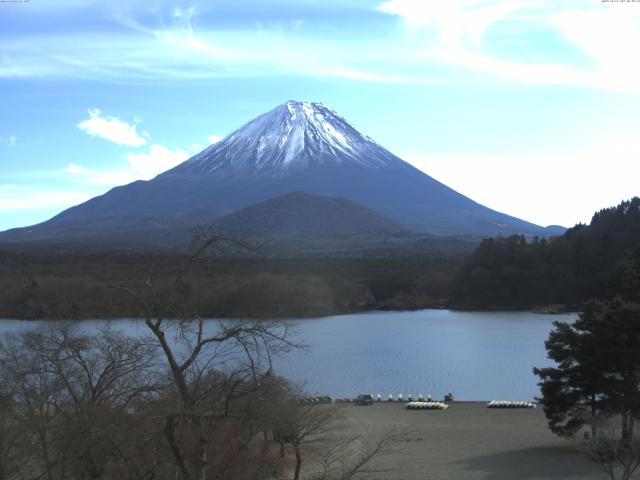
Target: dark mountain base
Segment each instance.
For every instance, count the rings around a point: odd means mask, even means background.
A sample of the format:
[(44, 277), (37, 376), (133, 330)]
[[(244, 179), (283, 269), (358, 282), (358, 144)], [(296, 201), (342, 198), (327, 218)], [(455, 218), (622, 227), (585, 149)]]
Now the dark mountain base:
[[(400, 257), (457, 258), (470, 255), (482, 241), (480, 237), (441, 237), (411, 233), (404, 233), (400, 235), (378, 235), (359, 233), (325, 236), (302, 232), (296, 235), (268, 235), (256, 236), (251, 232), (239, 232), (213, 224), (212, 229), (197, 227), (201, 231), (213, 235), (221, 235), (245, 247), (226, 248), (227, 254), (242, 257), (279, 259), (303, 258), (365, 258)], [(122, 238), (112, 240), (107, 238), (67, 239), (0, 242), (0, 251), (29, 255), (71, 255), (108, 256), (135, 255), (174, 256), (187, 255), (193, 248), (195, 227), (183, 229), (161, 229), (145, 232), (143, 236), (127, 231)]]
[[(234, 317), (261, 318), (318, 316), (359, 311), (386, 309), (403, 310), (443, 306), (449, 294), (449, 286), (460, 264), (460, 259), (437, 259), (422, 257), (390, 258), (249, 259), (219, 258), (197, 265), (179, 290), (180, 308), (171, 313), (176, 317), (198, 314), (207, 317)], [(144, 280), (150, 276), (160, 296), (166, 295), (172, 282), (187, 260), (184, 256), (125, 255), (121, 254), (85, 255), (31, 255), (5, 253), (0, 255), (0, 318), (39, 319), (131, 318), (145, 315), (127, 295), (115, 287), (124, 285), (141, 296), (150, 295)]]

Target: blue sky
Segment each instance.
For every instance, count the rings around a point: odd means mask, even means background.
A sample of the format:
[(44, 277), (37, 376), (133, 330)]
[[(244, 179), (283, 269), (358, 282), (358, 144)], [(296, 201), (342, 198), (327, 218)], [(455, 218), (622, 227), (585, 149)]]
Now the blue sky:
[(317, 0), (150, 1), (34, 0), (0, 4), (0, 230), (33, 224), (119, 184), (149, 178), (182, 161), (254, 117), (290, 99), (325, 102), (383, 146), (439, 180), (489, 207), (541, 224), (571, 224), (588, 221), (594, 211), (640, 193), (640, 3), (614, 3), (597, 0)]

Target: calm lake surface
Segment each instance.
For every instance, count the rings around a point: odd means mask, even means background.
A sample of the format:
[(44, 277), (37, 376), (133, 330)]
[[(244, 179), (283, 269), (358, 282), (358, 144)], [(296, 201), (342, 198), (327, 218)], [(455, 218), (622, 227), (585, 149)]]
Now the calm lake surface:
[[(544, 344), (554, 320), (573, 321), (577, 315), (543, 315), (524, 312), (464, 312), (445, 310), (423, 310), (414, 312), (375, 312), (292, 321), (297, 324), (298, 335), (296, 340), (309, 345), (308, 351), (297, 351), (275, 361), (275, 371), (294, 381), (303, 384), (309, 393), (327, 394), (336, 397), (352, 397), (360, 393), (381, 394), (385, 399), (388, 394), (430, 394), (439, 399), (450, 390), (458, 400), (488, 400), (492, 399), (531, 400), (538, 395), (537, 378), (532, 373), (532, 367), (549, 365)], [(132, 334), (144, 333), (144, 326), (134, 320), (117, 320), (112, 324)], [(0, 320), (0, 333), (14, 331), (34, 324), (12, 320)], [(87, 329), (97, 328), (101, 321), (80, 322)]]

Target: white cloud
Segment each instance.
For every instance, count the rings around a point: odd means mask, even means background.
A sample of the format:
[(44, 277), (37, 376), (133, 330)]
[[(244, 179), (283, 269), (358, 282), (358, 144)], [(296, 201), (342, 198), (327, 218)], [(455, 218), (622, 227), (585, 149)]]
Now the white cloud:
[(386, 13), (399, 16), (412, 28), (431, 27), (437, 29), (441, 42), (450, 46), (459, 44), (465, 40), (469, 40), (476, 44), (480, 43), (482, 36), (490, 26), (507, 17), (514, 11), (528, 8), (535, 4), (521, 0), (517, 2), (511, 1), (488, 2), (484, 0), (387, 0), (378, 5), (377, 10)]
[[(411, 34), (408, 49), (416, 60), (428, 64), (432, 63), (449, 64), (524, 84), (577, 86), (633, 93), (640, 93), (640, 58), (637, 54), (637, 46), (640, 42), (640, 10), (636, 5), (623, 3), (612, 5), (599, 2), (588, 3), (573, 1), (554, 2), (550, 0), (523, 1), (497, 0), (386, 0), (376, 7), (381, 12), (400, 17)], [(560, 62), (542, 61), (529, 63), (501, 58), (491, 51), (482, 41), (485, 34), (500, 21), (519, 20), (521, 26), (555, 29), (567, 43), (582, 51), (590, 62), (579, 61), (575, 54), (572, 60)], [(437, 32), (437, 36), (421, 36), (414, 33), (422, 31)], [(543, 45), (548, 40), (540, 36), (538, 41)], [(513, 37), (517, 38), (518, 30), (514, 30)]]
[(70, 177), (70, 179), (79, 183), (90, 185), (113, 186), (127, 184), (137, 180), (148, 180), (165, 171), (176, 166), (191, 156), (188, 152), (180, 148), (173, 149), (157, 144), (152, 144), (147, 152), (131, 152), (126, 155), (127, 165), (120, 168), (110, 169), (89, 168), (72, 163), (66, 166), (64, 170)]
[(15, 136), (10, 136), (8, 137), (0, 137), (0, 143), (2, 143), (10, 147), (14, 147), (16, 145), (17, 139)]
[(76, 164), (71, 163), (64, 169), (66, 173), (72, 174), (72, 175), (85, 173), (88, 170), (83, 167)]
[(640, 43), (640, 8), (636, 8), (635, 12), (630, 12), (622, 8), (605, 11), (575, 10), (569, 10), (552, 15), (549, 19), (549, 23), (559, 30), (565, 39), (579, 49), (594, 61), (598, 66), (591, 74), (593, 81), (605, 85), (610, 85), (610, 88), (623, 91), (638, 91), (640, 84), (640, 57), (636, 51)]
[(191, 19), (195, 12), (195, 8), (191, 7), (187, 9), (183, 9), (179, 7), (178, 7), (174, 9), (173, 13), (173, 17), (182, 19), (183, 18), (187, 19), (187, 21)]
[(209, 143), (210, 144), (214, 144), (218, 142), (224, 138), (223, 136), (215, 134), (210, 134), (207, 139)]
[(99, 137), (120, 145), (138, 147), (147, 144), (147, 140), (148, 134), (143, 133), (142, 135), (137, 132), (135, 125), (131, 125), (115, 117), (109, 116), (103, 116), (99, 109), (96, 108), (88, 110), (89, 118), (84, 120), (77, 125), (79, 129), (84, 131), (93, 137)]
[[(486, 206), (540, 225), (558, 224), (569, 227), (579, 222), (588, 223), (594, 212), (638, 195), (637, 179), (640, 175), (640, 141), (628, 140), (598, 147), (591, 145), (581, 151), (547, 154), (542, 153), (503, 155), (409, 155), (402, 157), (417, 168), (457, 191)], [(615, 185), (614, 189), (602, 187), (605, 185)]]
[(93, 196), (87, 192), (83, 192), (75, 190), (55, 189), (50, 190), (34, 187), (6, 184), (0, 186), (0, 211), (35, 210), (57, 208), (66, 208), (85, 201)]
[[(69, 163), (63, 170), (70, 180), (80, 184), (112, 187), (127, 184), (137, 180), (149, 180), (161, 173), (178, 165), (205, 148), (202, 144), (193, 143), (186, 150), (179, 147), (172, 148), (159, 144), (152, 144), (146, 152), (130, 152), (125, 156), (126, 164), (118, 168), (111, 168), (107, 169), (86, 167), (75, 163)], [(212, 143), (219, 141), (222, 137), (211, 133), (206, 140)]]
[(189, 154), (184, 150), (180, 148), (173, 150), (162, 145), (155, 144), (151, 146), (149, 151), (145, 153), (128, 153), (127, 159), (133, 171), (140, 176), (141, 179), (150, 179), (158, 174), (176, 166), (189, 158)]

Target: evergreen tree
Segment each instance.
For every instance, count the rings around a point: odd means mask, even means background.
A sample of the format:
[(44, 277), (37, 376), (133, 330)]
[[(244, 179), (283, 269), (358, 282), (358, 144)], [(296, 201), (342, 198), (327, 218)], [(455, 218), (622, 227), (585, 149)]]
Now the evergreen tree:
[(634, 419), (640, 416), (640, 395), (638, 388), (640, 377), (640, 305), (617, 298), (609, 301), (591, 301), (586, 303), (579, 318), (574, 323), (555, 322), (555, 327), (545, 345), (550, 359), (556, 363), (556, 367), (535, 368), (534, 373), (539, 376), (542, 395), (540, 399), (552, 431), (560, 436), (571, 437), (586, 425), (591, 427), (593, 442), (597, 441), (597, 425), (601, 416), (620, 416), (622, 423), (622, 440), (630, 440)]

